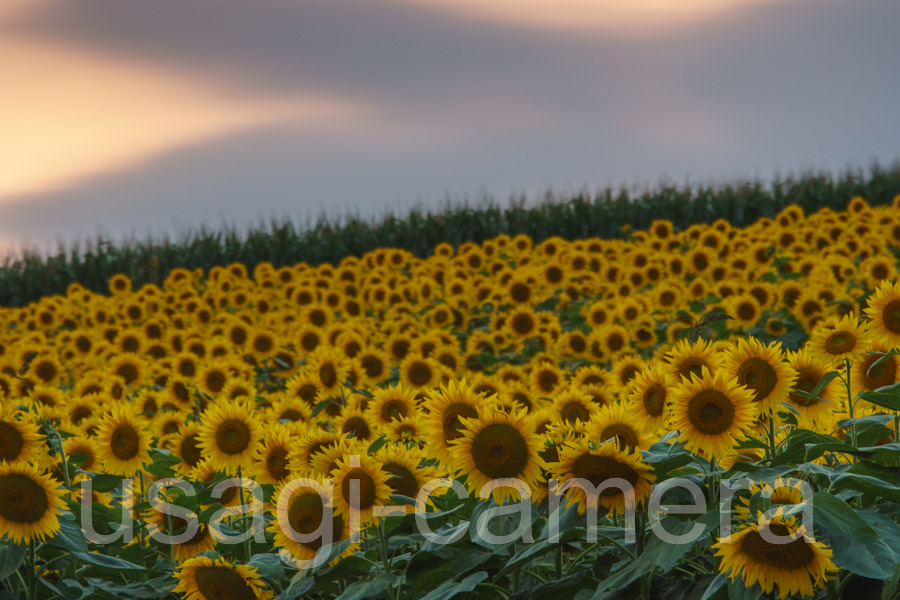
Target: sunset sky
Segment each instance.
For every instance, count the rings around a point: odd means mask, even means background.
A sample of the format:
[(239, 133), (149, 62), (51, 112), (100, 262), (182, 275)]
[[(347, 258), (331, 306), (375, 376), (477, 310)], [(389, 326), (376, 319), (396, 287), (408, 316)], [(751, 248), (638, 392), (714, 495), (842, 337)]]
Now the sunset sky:
[(661, 182), (715, 182), (816, 169), (834, 170), (900, 160), (899, 2), (889, 0), (197, 0), (0, 0), (0, 252), (22, 242), (47, 250), (55, 239), (74, 240), (102, 232), (115, 238), (233, 224), (242, 228), (275, 216), (302, 222), (323, 212), (332, 216), (355, 212), (364, 216), (491, 195), (504, 202), (512, 193), (538, 198), (550, 187), (562, 193), (608, 186), (652, 186)]

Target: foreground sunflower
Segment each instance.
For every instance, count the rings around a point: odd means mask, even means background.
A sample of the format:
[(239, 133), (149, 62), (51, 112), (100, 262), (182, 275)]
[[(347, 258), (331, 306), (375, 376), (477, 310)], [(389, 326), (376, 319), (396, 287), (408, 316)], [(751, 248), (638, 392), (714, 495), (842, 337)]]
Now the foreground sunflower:
[(197, 557), (185, 561), (173, 576), (179, 581), (173, 591), (184, 594), (185, 600), (267, 600), (274, 596), (273, 592), (265, 589), (266, 585), (257, 571), (256, 567), (231, 563), (224, 558), (214, 560), (208, 557)]
[(752, 391), (753, 397), (760, 414), (768, 414), (777, 408), (780, 403), (785, 401), (797, 378), (797, 374), (784, 360), (780, 342), (775, 342), (765, 345), (755, 338), (740, 339), (725, 357), (723, 367), (728, 374)]
[(126, 404), (120, 404), (113, 407), (99, 425), (96, 436), (96, 451), (105, 471), (110, 474), (128, 477), (135, 475), (150, 459), (151, 436), (131, 407)]
[(37, 467), (23, 463), (15, 464), (0, 464), (0, 537), (23, 546), (33, 540), (43, 541), (49, 537), (53, 537), (60, 529), (59, 516), (62, 512), (64, 501), (55, 481), (48, 475), (40, 473)]
[(198, 443), (204, 454), (210, 458), (220, 470), (232, 475), (237, 473), (238, 468), (248, 466), (258, 451), (258, 446), (261, 440), (261, 428), (250, 405), (236, 401), (219, 402), (207, 409), (203, 414), (203, 420), (198, 433)]
[[(810, 538), (808, 533), (792, 519), (777, 516), (771, 520), (758, 525), (752, 522), (729, 538), (721, 538), (712, 547), (717, 549), (716, 556), (723, 558), (718, 568), (722, 574), (730, 572), (730, 577), (733, 581), (740, 575), (745, 586), (752, 587), (757, 581), (764, 592), (772, 594), (774, 586), (778, 584), (778, 598), (796, 594), (812, 596), (816, 587), (822, 587), (831, 577), (827, 574), (839, 570), (831, 559), (833, 553), (825, 545)], [(767, 528), (772, 535), (785, 537), (790, 536), (795, 538), (788, 543), (776, 544), (765, 539), (760, 532), (760, 527)]]
[[(477, 418), (462, 418), (462, 436), (455, 440), (451, 449), (454, 464), (462, 474), (466, 474), (466, 485), (472, 493), (478, 495), (485, 486), (496, 480), (515, 478), (522, 481), (534, 492), (542, 476), (540, 471), (545, 466), (537, 451), (542, 449), (541, 438), (535, 433), (524, 410), (507, 413), (499, 411)], [(511, 487), (495, 487), (492, 494), (498, 505), (507, 498), (520, 499), (519, 490)]]
[(701, 452), (719, 458), (725, 457), (738, 440), (745, 439), (757, 417), (757, 410), (753, 402), (753, 392), (738, 383), (725, 372), (720, 370), (714, 376), (704, 366), (700, 376), (694, 375), (675, 387), (672, 392), (673, 406), (671, 416), (672, 427), (682, 432), (679, 439), (690, 452)]
[(883, 281), (868, 301), (868, 308), (864, 311), (871, 322), (871, 327), (878, 341), (883, 343), (892, 348), (900, 347), (900, 282), (893, 282)]
[[(651, 484), (656, 479), (641, 457), (640, 451), (624, 449), (613, 443), (604, 443), (597, 446), (585, 439), (564, 444), (559, 451), (559, 460), (549, 467), (553, 477), (559, 481), (559, 486), (567, 488), (569, 497), (568, 506), (577, 502), (579, 514), (584, 514), (588, 508), (598, 508), (598, 502), (609, 510), (623, 514), (635, 506), (642, 504), (650, 494)], [(596, 488), (609, 480), (618, 479), (625, 481), (631, 486), (623, 491), (620, 487), (612, 485), (599, 493), (588, 493), (580, 487), (576, 486), (569, 488), (566, 482), (574, 479), (586, 480)]]
[(847, 360), (852, 361), (864, 354), (868, 346), (869, 332), (866, 323), (860, 323), (854, 315), (846, 315), (839, 319), (832, 317), (820, 322), (812, 333), (805, 349), (813, 356), (825, 362), (842, 365)]

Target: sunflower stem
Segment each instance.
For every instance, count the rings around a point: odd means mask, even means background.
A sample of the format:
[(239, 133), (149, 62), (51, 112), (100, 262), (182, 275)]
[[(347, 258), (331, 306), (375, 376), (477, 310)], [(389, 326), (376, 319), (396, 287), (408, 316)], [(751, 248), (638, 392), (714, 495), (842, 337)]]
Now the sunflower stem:
[(768, 415), (767, 424), (766, 428), (769, 442), (769, 447), (768, 451), (770, 460), (775, 458), (777, 448), (775, 443), (774, 420), (774, 416), (773, 411), (770, 410)]
[(556, 574), (557, 580), (562, 579), (563, 575), (562, 574), (563, 571), (562, 566), (562, 545), (561, 543), (557, 545), (556, 552), (555, 560)]
[(37, 599), (37, 590), (36, 592), (37, 585), (36, 562), (35, 542), (33, 538), (29, 541), (29, 580), (28, 597), (33, 600)]
[[(237, 476), (239, 484), (239, 498), (241, 506), (241, 511), (243, 512), (245, 503), (243, 483), (242, 472), (241, 466), (238, 464), (237, 471)], [(251, 549), (249, 535), (243, 542), (245, 556), (245, 560), (249, 561), (251, 557)], [(241, 523), (241, 532), (246, 533), (248, 527), (245, 523)]]
[[(144, 502), (145, 498), (145, 482), (143, 469), (137, 472), (139, 476), (140, 488), (140, 495), (137, 502), (134, 504), (139, 505)], [(138, 530), (139, 536), (140, 545), (143, 549), (144, 545), (144, 527), (142, 522)], [(138, 517), (138, 521), (140, 524), (140, 517)]]
[[(377, 527), (381, 549), (383, 571), (386, 573), (391, 573), (391, 562), (387, 547), (387, 543), (382, 520), (379, 520)], [(391, 600), (395, 600), (393, 586), (389, 585), (386, 588), (387, 597)]]
[[(847, 400), (848, 414), (851, 421), (850, 434), (851, 434), (851, 444), (855, 449), (857, 446), (857, 428), (856, 424), (852, 422), (854, 418), (854, 402), (852, 396), (850, 373), (850, 363), (849, 359), (845, 359), (845, 364), (846, 372), (845, 381), (847, 393)], [(857, 462), (857, 458), (854, 454), (852, 458), (853, 463)]]

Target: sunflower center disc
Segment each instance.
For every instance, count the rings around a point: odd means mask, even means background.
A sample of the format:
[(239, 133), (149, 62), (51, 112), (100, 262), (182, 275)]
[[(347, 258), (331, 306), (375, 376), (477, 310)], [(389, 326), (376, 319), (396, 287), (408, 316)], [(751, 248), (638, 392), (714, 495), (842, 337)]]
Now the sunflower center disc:
[[(817, 374), (806, 372), (801, 372), (797, 382), (794, 387), (799, 390), (810, 393), (814, 390), (819, 380)], [(819, 402), (817, 398), (798, 393), (791, 393), (789, 398), (792, 403), (799, 406), (810, 406)]]
[(270, 452), (267, 462), (267, 470), (272, 477), (280, 480), (287, 474), (287, 451), (283, 448), (279, 447)]
[(777, 383), (777, 375), (774, 369), (768, 362), (761, 358), (755, 357), (746, 360), (741, 364), (737, 374), (738, 381), (755, 392), (754, 400), (760, 402), (769, 396), (774, 389)]
[[(754, 561), (782, 569), (794, 569), (807, 566), (816, 557), (809, 547), (802, 536), (785, 544), (774, 544), (763, 539), (760, 533), (755, 531), (748, 534), (741, 543), (741, 550)], [(781, 536), (789, 536), (789, 531), (783, 525), (771, 524), (770, 529), (773, 534)]]
[(132, 426), (125, 424), (120, 424), (114, 430), (110, 439), (111, 443), (110, 446), (111, 450), (116, 457), (121, 460), (127, 460), (132, 458), (138, 454), (139, 448), (139, 438), (137, 433)]
[(392, 475), (392, 478), (388, 480), (388, 484), (394, 493), (411, 498), (416, 498), (419, 491), (418, 484), (415, 477), (411, 471), (404, 466), (391, 462), (383, 464), (383, 469)]
[(884, 324), (887, 329), (893, 333), (900, 334), (900, 300), (893, 300), (886, 305), (882, 313)]
[(495, 423), (486, 426), (476, 434), (472, 442), (471, 452), (473, 461), (477, 469), (491, 479), (510, 478), (519, 476), (523, 473), (528, 463), (529, 455), (527, 443), (522, 433), (513, 425), (506, 423)]
[(250, 431), (246, 424), (236, 419), (228, 419), (219, 426), (216, 433), (216, 439), (218, 447), (226, 454), (232, 455), (239, 454), (245, 450), (249, 444), (250, 440)]
[(688, 414), (690, 422), (699, 432), (709, 435), (717, 435), (727, 431), (732, 426), (734, 418), (734, 407), (730, 400), (723, 393), (716, 390), (704, 390), (694, 395), (689, 401)]
[(319, 372), (321, 382), (325, 387), (330, 388), (337, 384), (337, 375), (334, 366), (329, 363), (326, 363), (320, 367)]
[(462, 435), (459, 431), (461, 427), (460, 417), (469, 418), (473, 418), (477, 416), (476, 410), (471, 406), (464, 404), (452, 404), (444, 410), (442, 420), (444, 439), (448, 442), (458, 438)]
[(679, 374), (685, 378), (689, 378), (694, 375), (698, 376), (702, 375), (702, 368), (708, 366), (706, 362), (699, 358), (692, 357), (685, 360), (681, 365), (679, 369)]
[(18, 457), (22, 450), (24, 445), (24, 440), (18, 429), (8, 422), (0, 421), (0, 460), (12, 461)]
[(365, 510), (372, 507), (375, 503), (376, 497), (375, 482), (373, 478), (361, 468), (352, 468), (346, 475), (342, 482), (342, 495), (349, 505), (353, 507), (353, 502), (351, 498), (351, 482), (358, 481), (359, 497), (359, 504), (356, 508), (360, 510)]
[(892, 357), (882, 361), (880, 364), (873, 366), (875, 362), (882, 358), (882, 355), (872, 354), (865, 357), (862, 368), (863, 376), (867, 390), (874, 390), (884, 386), (893, 384), (896, 376), (897, 367), (896, 362)]
[(309, 534), (316, 531), (320, 526), (324, 513), (323, 500), (316, 491), (308, 491), (298, 494), (292, 501), (288, 509), (288, 521), (292, 529), (298, 533), (303, 534)]
[[(595, 486), (599, 486), (604, 482), (610, 479), (624, 479), (633, 487), (638, 483), (639, 477), (637, 472), (629, 466), (610, 457), (585, 454), (575, 459), (572, 468), (572, 477), (578, 479), (585, 479)], [(600, 496), (615, 496), (622, 493), (618, 487), (611, 486), (601, 492)]]
[(42, 486), (26, 475), (18, 473), (10, 473), (0, 478), (0, 514), (5, 520), (17, 523), (34, 523), (40, 520), (47, 512), (49, 504), (46, 492)]
[(622, 424), (613, 424), (603, 429), (600, 436), (601, 440), (605, 441), (614, 438), (621, 448), (635, 448), (638, 444), (637, 435), (633, 429), (626, 425)]
[(656, 417), (660, 416), (664, 408), (665, 390), (660, 384), (653, 384), (644, 394), (643, 399), (643, 403), (646, 411), (649, 416)]
[(561, 412), (562, 415), (567, 422), (571, 424), (580, 419), (583, 422), (587, 422), (590, 416), (588, 411), (581, 403), (572, 401), (566, 404), (563, 408)]
[(198, 590), (206, 600), (255, 600), (256, 596), (251, 588), (241, 575), (229, 568), (213, 566), (205, 566), (197, 569), (195, 575)]
[(824, 345), (826, 351), (830, 354), (838, 355), (851, 352), (856, 345), (856, 340), (855, 336), (848, 332), (844, 331), (837, 331), (829, 336), (826, 340)]
[(432, 379), (432, 373), (430, 368), (425, 363), (418, 363), (413, 364), (409, 371), (409, 377), (411, 382), (416, 386), (421, 387), (427, 384)]

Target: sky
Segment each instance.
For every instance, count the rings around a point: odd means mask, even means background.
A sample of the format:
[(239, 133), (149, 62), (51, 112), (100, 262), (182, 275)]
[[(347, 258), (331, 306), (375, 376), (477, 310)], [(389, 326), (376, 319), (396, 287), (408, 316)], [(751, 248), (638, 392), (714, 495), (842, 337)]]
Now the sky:
[(24, 244), (39, 251), (100, 234), (118, 239), (232, 225), (242, 229), (276, 217), (304, 223), (321, 215), (370, 217), (492, 196), (502, 203), (513, 194), (539, 199), (551, 188), (559, 195), (612, 187), (644, 188), (666, 183), (715, 183), (815, 170), (838, 171), (900, 160), (900, 78), (896, 65), (900, 57), (900, 3), (891, 0), (475, 0), (1, 0), (0, 5), (0, 253)]

